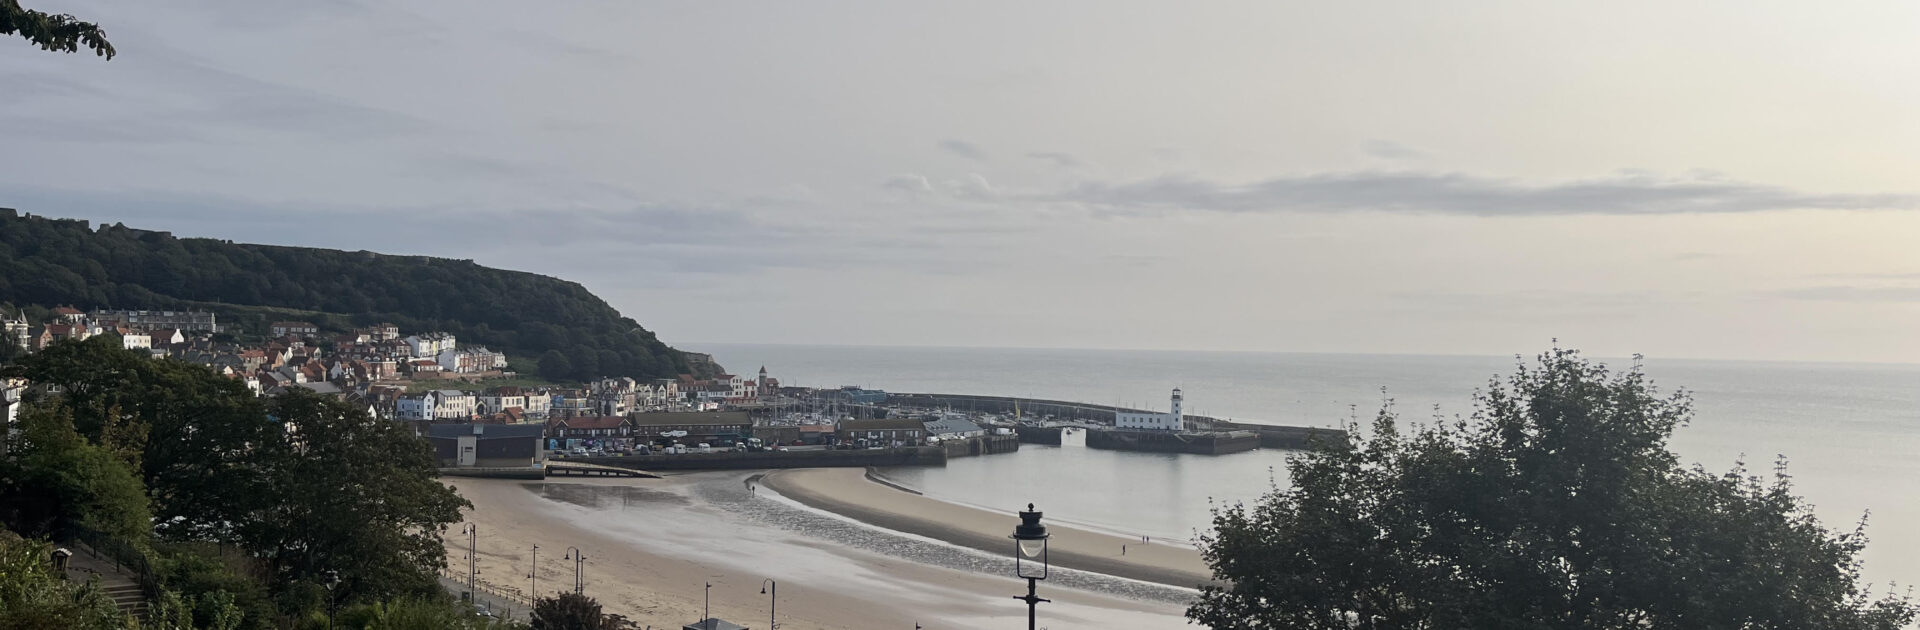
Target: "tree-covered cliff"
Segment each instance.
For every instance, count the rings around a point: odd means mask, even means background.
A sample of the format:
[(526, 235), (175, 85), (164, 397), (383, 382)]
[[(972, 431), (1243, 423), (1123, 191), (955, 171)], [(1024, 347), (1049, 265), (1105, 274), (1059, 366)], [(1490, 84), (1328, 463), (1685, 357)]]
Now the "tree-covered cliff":
[(690, 371), (685, 356), (578, 284), (542, 275), (483, 267), (471, 261), (308, 248), (243, 244), (108, 225), (92, 229), (86, 221), (43, 218), (0, 207), (0, 300), (18, 304), (69, 305), (84, 309), (208, 309), (255, 335), (262, 333), (267, 320), (307, 320), (331, 331), (389, 321), (408, 333), (441, 330), (456, 334), (463, 343), (477, 343), (529, 360), (555, 350), (566, 357), (571, 377), (582, 380), (602, 376), (667, 377)]

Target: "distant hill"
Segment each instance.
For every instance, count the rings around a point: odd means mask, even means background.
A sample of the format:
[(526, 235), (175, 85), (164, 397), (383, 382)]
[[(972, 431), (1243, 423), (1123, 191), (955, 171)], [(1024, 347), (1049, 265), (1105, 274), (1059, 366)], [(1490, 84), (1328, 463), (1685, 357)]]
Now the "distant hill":
[(267, 321), (306, 320), (332, 331), (390, 321), (408, 333), (442, 330), (453, 333), (464, 343), (483, 344), (521, 361), (518, 369), (533, 370), (532, 361), (554, 350), (565, 356), (566, 374), (579, 381), (603, 376), (664, 377), (693, 372), (684, 355), (577, 283), (541, 275), (483, 267), (470, 261), (309, 248), (245, 244), (109, 225), (91, 229), (87, 221), (43, 218), (0, 207), (0, 300), (18, 304), (69, 305), (84, 309), (197, 309), (214, 311), (254, 335), (264, 332)]

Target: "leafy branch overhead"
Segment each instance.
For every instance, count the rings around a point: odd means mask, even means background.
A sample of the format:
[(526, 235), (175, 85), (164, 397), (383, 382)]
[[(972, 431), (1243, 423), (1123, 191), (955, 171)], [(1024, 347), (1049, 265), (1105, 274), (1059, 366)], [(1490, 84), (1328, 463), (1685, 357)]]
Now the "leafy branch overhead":
[(74, 53), (84, 48), (93, 51), (96, 55), (111, 59), (117, 54), (101, 27), (94, 23), (82, 21), (69, 14), (54, 14), (22, 8), (17, 0), (0, 0), (0, 35), (18, 35), (47, 51)]

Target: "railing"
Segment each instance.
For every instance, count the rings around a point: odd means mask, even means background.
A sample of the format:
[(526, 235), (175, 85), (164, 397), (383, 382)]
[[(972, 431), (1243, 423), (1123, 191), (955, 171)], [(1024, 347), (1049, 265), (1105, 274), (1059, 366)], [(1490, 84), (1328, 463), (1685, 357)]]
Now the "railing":
[(76, 524), (66, 524), (56, 531), (55, 538), (64, 544), (81, 548), (95, 558), (105, 557), (123, 569), (132, 573), (146, 599), (153, 600), (159, 597), (161, 589), (149, 557), (146, 551), (115, 536)]
[[(531, 612), (533, 603), (518, 593), (518, 589), (510, 587), (500, 587), (481, 579), (475, 578), (472, 589), (478, 591), (475, 595), (483, 593), (492, 599), (504, 602), (515, 608)], [(450, 568), (444, 568), (439, 571), (442, 576), (463, 586), (467, 586), (469, 576), (462, 572), (458, 572)], [(503, 592), (503, 588), (513, 593)]]

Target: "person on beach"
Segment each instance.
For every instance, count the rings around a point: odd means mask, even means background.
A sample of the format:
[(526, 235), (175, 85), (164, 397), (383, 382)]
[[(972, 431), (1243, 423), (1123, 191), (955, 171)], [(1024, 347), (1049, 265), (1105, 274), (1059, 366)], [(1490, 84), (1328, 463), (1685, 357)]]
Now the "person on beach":
[(1122, 556), (1126, 555), (1127, 546), (1123, 544), (1122, 547)]

